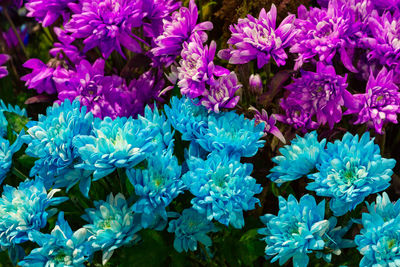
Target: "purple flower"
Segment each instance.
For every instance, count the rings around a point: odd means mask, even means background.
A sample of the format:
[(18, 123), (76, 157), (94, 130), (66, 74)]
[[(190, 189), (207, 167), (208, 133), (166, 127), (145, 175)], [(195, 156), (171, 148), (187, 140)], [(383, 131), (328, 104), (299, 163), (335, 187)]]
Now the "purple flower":
[(213, 111), (219, 114), (220, 108), (234, 108), (238, 102), (240, 97), (235, 95), (235, 92), (243, 86), (239, 83), (235, 72), (231, 72), (230, 74), (219, 77), (217, 81), (211, 86), (209, 90), (206, 91), (206, 93), (200, 100), (201, 105), (205, 106), (209, 111)]
[(334, 124), (340, 122), (342, 115), (342, 107), (345, 103), (345, 98), (351, 94), (346, 89), (348, 85), (346, 84), (347, 75), (344, 77), (337, 75), (333, 66), (327, 66), (321, 62), (317, 62), (317, 72), (301, 71), (302, 76), (285, 88), (291, 92), (288, 98), (292, 98), (302, 105), (303, 109), (311, 115), (316, 114), (316, 119), (318, 124), (325, 124), (328, 122), (330, 128), (333, 128)]
[(72, 42), (76, 39), (66, 34), (65, 30), (62, 29), (57, 27), (52, 28), (60, 41), (60, 43), (58, 42), (54, 43), (54, 48), (52, 48), (49, 52), (52, 57), (58, 57), (58, 58), (67, 60), (64, 56), (68, 57), (69, 62), (70, 61), (74, 64), (79, 64), (79, 62), (85, 58), (85, 54), (82, 53), (76, 46), (72, 45)]
[(275, 126), (276, 122), (275, 115), (271, 113), (271, 116), (268, 116), (268, 114), (266, 110), (262, 109), (262, 113), (261, 113), (255, 108), (251, 106), (249, 109), (250, 110), (255, 112), (254, 119), (256, 123), (256, 124), (263, 123), (264, 123), (265, 127), (264, 128), (264, 132), (265, 134), (269, 133), (277, 137), (282, 143), (286, 143), (286, 141), (283, 135), (279, 129)]
[(376, 9), (380, 11), (399, 11), (400, 9), (400, 0), (387, 0), (383, 1), (373, 1), (373, 4)]
[(219, 76), (226, 74), (230, 74), (228, 70), (222, 67), (214, 65), (213, 61), (216, 49), (216, 44), (213, 40), (209, 47), (204, 45), (199, 35), (195, 33), (190, 43), (183, 43), (183, 49), (181, 54), (182, 58), (179, 63), (181, 65), (177, 68), (178, 72), (178, 78), (179, 80), (178, 85), (181, 89), (181, 93), (191, 98), (195, 98), (200, 96), (206, 94), (206, 85), (212, 85), (214, 82), (214, 75)]
[(285, 115), (275, 114), (275, 118), (279, 121), (288, 124), (292, 126), (296, 129), (298, 129), (305, 133), (309, 130), (312, 130), (318, 128), (318, 123), (312, 121), (312, 115), (309, 111), (304, 109), (301, 102), (296, 99), (292, 98), (288, 98), (286, 99), (282, 99), (280, 103), (281, 108), (285, 111)]
[(6, 54), (0, 54), (0, 74), (0, 78), (2, 78), (8, 75), (8, 72), (6, 66), (1, 66), (2, 65), (6, 63), (10, 58), (10, 56)]
[(44, 92), (48, 94), (52, 94), (56, 93), (56, 85), (53, 79), (54, 75), (68, 75), (68, 71), (58, 65), (57, 62), (55, 63), (56, 67), (52, 67), (53, 63), (51, 60), (46, 66), (41, 60), (37, 59), (30, 59), (24, 63), (23, 67), (27, 68), (32, 69), (32, 73), (26, 75), (20, 78), (27, 83), (24, 84), (30, 89), (34, 89), (40, 94)]
[(142, 10), (145, 15), (143, 19), (143, 30), (145, 36), (155, 38), (162, 34), (163, 30), (163, 20), (170, 20), (170, 13), (176, 10), (181, 6), (181, 2), (174, 0), (142, 0)]
[(264, 8), (261, 11), (258, 19), (248, 15), (248, 17), (243, 19), (239, 19), (237, 25), (231, 25), (229, 30), (233, 33), (227, 43), (231, 45), (230, 49), (222, 50), (218, 54), (220, 58), (228, 60), (232, 64), (243, 64), (255, 59), (257, 59), (257, 65), (259, 69), (269, 62), (272, 57), (278, 66), (281, 66), (286, 64), (287, 55), (284, 50), (289, 45), (296, 33), (294, 22), (295, 20), (295, 15), (289, 15), (283, 20), (278, 28), (276, 28), (276, 22), (277, 10), (275, 5), (273, 4), (269, 12), (267, 14)]
[[(15, 34), (12, 28), (8, 28), (10, 29), (5, 32), (2, 32), (2, 38), (5, 42), (8, 48), (13, 48), (18, 46), (19, 45), (17, 36)], [(27, 27), (23, 26), (21, 28), (17, 28), (17, 31), (22, 41), (23, 40), (27, 37)]]
[(339, 52), (343, 63), (346, 68), (353, 72), (358, 72), (352, 64), (352, 60), (347, 50), (354, 48), (356, 44), (355, 40), (359, 31), (361, 24), (360, 22), (356, 22), (356, 18), (352, 9), (338, 3), (338, 0), (331, 0), (327, 9), (314, 8), (310, 7), (310, 11), (307, 11), (306, 7), (302, 5), (298, 8), (298, 19), (296, 19), (297, 28), (300, 30), (296, 37), (290, 50), (291, 53), (298, 53), (298, 57), (296, 61), (295, 69), (300, 68), (303, 64), (318, 55), (319, 60), (330, 64), (336, 53)]
[(372, 72), (371, 73), (366, 88), (365, 94), (358, 94), (354, 95), (354, 100), (353, 104), (344, 114), (357, 114), (358, 117), (354, 124), (358, 124), (367, 123), (368, 128), (375, 128), (375, 131), (382, 135), (382, 130), (383, 124), (387, 122), (398, 123), (397, 118), (397, 113), (400, 113), (400, 94), (399, 89), (393, 81), (393, 71), (388, 71), (384, 67), (375, 78)]
[(132, 29), (141, 26), (144, 15), (141, 10), (141, 1), (117, 0), (83, 0), (78, 4), (69, 5), (74, 13), (71, 20), (65, 25), (65, 29), (70, 32), (72, 37), (77, 38), (85, 38), (83, 42), (85, 45), (83, 52), (86, 52), (97, 46), (106, 60), (115, 49), (118, 52), (124, 57), (121, 45), (133, 52), (141, 52), (141, 47), (137, 40), (141, 41), (141, 39), (132, 33)]
[(61, 15), (64, 21), (69, 17), (69, 11), (68, 4), (76, 1), (74, 0), (28, 0), (25, 6), (28, 11), (27, 17), (34, 17), (38, 22), (42, 23), (43, 28), (52, 25)]
[(249, 78), (249, 83), (250, 91), (255, 94), (257, 95), (261, 95), (263, 91), (263, 84), (261, 78), (259, 74), (251, 74)]
[(164, 20), (163, 31), (162, 35), (158, 36), (155, 41), (156, 46), (151, 51), (155, 57), (154, 60), (159, 61), (157, 64), (163, 63), (167, 66), (171, 65), (175, 61), (176, 57), (180, 55), (183, 43), (189, 40), (193, 33), (197, 32), (202, 42), (207, 41), (207, 34), (203, 31), (207, 30), (211, 30), (213, 27), (212, 23), (208, 21), (197, 24), (198, 14), (198, 10), (194, 0), (190, 0), (189, 7), (190, 8), (182, 7), (178, 11), (173, 13), (171, 20)]
[(364, 39), (371, 51), (368, 56), (369, 59), (375, 59), (379, 60), (381, 64), (385, 65), (391, 68), (396, 68), (400, 71), (400, 37), (400, 16), (392, 16), (390, 12), (387, 12), (380, 16), (375, 12), (374, 12), (369, 19), (369, 26), (372, 36)]

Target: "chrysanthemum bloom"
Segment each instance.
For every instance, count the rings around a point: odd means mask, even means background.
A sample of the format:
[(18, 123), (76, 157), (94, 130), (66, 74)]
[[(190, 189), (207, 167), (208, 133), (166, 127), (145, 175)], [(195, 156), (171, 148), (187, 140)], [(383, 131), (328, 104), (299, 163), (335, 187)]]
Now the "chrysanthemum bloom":
[(185, 41), (189, 41), (193, 33), (197, 33), (202, 41), (204, 43), (207, 39), (207, 35), (204, 31), (213, 29), (212, 23), (208, 21), (197, 24), (198, 14), (198, 10), (194, 0), (190, 0), (189, 4), (189, 8), (181, 7), (178, 11), (173, 13), (171, 20), (164, 20), (163, 32), (155, 41), (155, 46), (151, 51), (156, 58), (156, 60), (167, 66), (171, 65), (175, 61), (176, 57), (180, 55), (182, 50), (182, 46)]
[(135, 190), (135, 194), (140, 198), (132, 205), (132, 211), (141, 215), (141, 224), (143, 228), (148, 228), (155, 224), (157, 219), (160, 218), (166, 222), (168, 219), (166, 208), (171, 202), (175, 198), (186, 188), (181, 178), (181, 166), (179, 166), (177, 158), (172, 154), (174, 151), (170, 150), (165, 152), (162, 151), (155, 153), (146, 158), (146, 169), (137, 168), (127, 169), (126, 173)]
[(2, 78), (8, 75), (7, 67), (5, 66), (1, 66), (2, 65), (6, 63), (10, 58), (10, 56), (6, 54), (0, 54), (0, 73), (0, 78)]
[(71, 4), (69, 5), (73, 12), (71, 20), (65, 25), (65, 29), (70, 32), (72, 37), (77, 38), (85, 38), (83, 42), (85, 46), (82, 52), (86, 52), (97, 46), (106, 60), (109, 56), (115, 50), (125, 57), (120, 45), (134, 52), (141, 52), (141, 48), (139, 42), (141, 39), (132, 33), (132, 29), (141, 26), (143, 15), (141, 8), (141, 1), (115, 0), (83, 0), (78, 4)]
[(256, 59), (258, 68), (262, 68), (266, 64), (270, 62), (271, 58), (275, 61), (278, 66), (282, 66), (286, 64), (287, 55), (284, 50), (290, 43), (297, 32), (294, 25), (295, 15), (289, 15), (282, 21), (278, 28), (276, 28), (276, 21), (277, 11), (276, 7), (273, 3), (270, 10), (267, 14), (264, 8), (260, 11), (259, 18), (255, 18), (250, 15), (246, 18), (238, 20), (238, 24), (230, 26), (231, 36), (227, 43), (232, 46), (225, 50), (221, 50), (218, 54), (220, 58), (228, 60), (232, 64), (244, 64)]
[[(72, 177), (68, 176), (70, 172), (74, 172), (74, 164), (78, 161), (78, 154), (72, 143), (74, 136), (82, 134), (89, 134), (92, 128), (93, 116), (91, 113), (86, 113), (86, 108), (80, 106), (78, 101), (71, 102), (67, 100), (60, 105), (55, 104), (47, 109), (46, 115), (39, 115), (38, 122), (27, 130), (28, 135), (25, 136), (28, 147), (25, 152), (28, 155), (37, 159), (30, 172), (30, 176), (38, 175), (42, 179), (45, 184), (46, 188), (51, 188), (54, 183), (63, 186), (71, 187), (80, 180), (84, 184), (87, 177), (83, 176), (78, 176)], [(67, 178), (74, 178), (66, 183)]]
[(355, 243), (357, 244), (357, 248), (363, 256), (360, 263), (360, 266), (395, 266), (399, 264), (400, 260), (400, 218), (399, 214), (400, 210), (400, 201), (397, 201), (394, 205), (390, 200), (387, 194), (384, 192), (382, 197), (378, 195), (376, 202), (369, 205), (367, 205), (369, 213), (362, 213), (362, 221), (363, 229), (361, 229), (360, 234), (355, 236)]
[(216, 44), (213, 40), (208, 48), (208, 45), (204, 46), (200, 36), (196, 33), (194, 33), (191, 38), (190, 42), (184, 42), (181, 54), (182, 58), (179, 63), (178, 69), (178, 78), (179, 80), (178, 85), (181, 89), (181, 93), (191, 98), (195, 98), (205, 94), (206, 90), (206, 85), (211, 85), (215, 83), (214, 77), (229, 74), (228, 70), (222, 67), (214, 65), (213, 62), (216, 50)]
[(51, 25), (61, 16), (64, 21), (68, 19), (70, 11), (67, 4), (75, 2), (74, 0), (28, 0), (26, 4), (25, 3), (25, 8), (28, 10), (27, 17), (32, 17), (42, 24), (43, 27), (47, 27)]
[(147, 153), (151, 152), (154, 148), (153, 140), (158, 133), (156, 128), (150, 127), (140, 120), (135, 120), (131, 118), (122, 117), (118, 117), (113, 121), (109, 116), (102, 120), (98, 118), (94, 119), (92, 135), (78, 135), (74, 137), (73, 143), (76, 148), (79, 155), (83, 162), (74, 166), (78, 168), (94, 171), (93, 175), (94, 181), (98, 180), (111, 173), (117, 168), (132, 168), (145, 159)]
[(300, 102), (304, 110), (311, 114), (316, 114), (316, 119), (318, 124), (323, 125), (327, 123), (332, 130), (334, 124), (340, 122), (342, 117), (342, 106), (345, 105), (345, 100), (351, 98), (351, 94), (346, 89), (348, 85), (346, 82), (347, 78), (347, 73), (344, 77), (337, 75), (333, 66), (318, 62), (316, 68), (316, 72), (306, 71), (301, 71), (301, 77), (297, 79), (294, 79), (294, 82), (285, 88), (291, 92), (288, 97)]
[(275, 126), (276, 123), (275, 114), (271, 114), (269, 117), (267, 111), (263, 109), (261, 113), (255, 108), (251, 107), (248, 109), (255, 112), (254, 119), (257, 124), (262, 123), (264, 123), (264, 133), (266, 134), (268, 133), (273, 135), (277, 137), (282, 143), (286, 143), (286, 141), (283, 135), (279, 129)]
[(371, 73), (366, 88), (366, 92), (363, 94), (358, 94), (354, 95), (354, 102), (344, 114), (357, 114), (357, 119), (353, 124), (361, 124), (366, 123), (369, 128), (374, 128), (376, 132), (383, 134), (383, 125), (389, 122), (397, 124), (397, 113), (400, 113), (400, 96), (399, 87), (394, 83), (393, 78), (394, 73), (383, 68), (375, 78), (371, 70)]
[(102, 260), (104, 266), (114, 252), (114, 250), (122, 246), (135, 243), (140, 240), (137, 233), (141, 228), (140, 222), (132, 212), (124, 196), (119, 192), (115, 197), (111, 194), (108, 196), (106, 201), (94, 201), (95, 208), (86, 209), (86, 214), (81, 217), (89, 223), (83, 227), (90, 233), (89, 240), (94, 251), (95, 250), (102, 250), (103, 254)]
[(195, 140), (197, 135), (200, 134), (201, 130), (207, 127), (207, 121), (208, 113), (205, 107), (193, 103), (192, 100), (186, 97), (178, 98), (175, 95), (170, 101), (171, 108), (165, 104), (164, 109), (166, 114), (173, 127), (182, 134), (182, 140), (189, 141)]
[(211, 246), (212, 242), (211, 238), (206, 235), (210, 232), (217, 232), (217, 230), (213, 223), (207, 219), (205, 215), (199, 213), (191, 208), (183, 210), (182, 215), (178, 219), (170, 221), (168, 229), (168, 232), (175, 233), (174, 248), (179, 252), (186, 251), (193, 251), (197, 250), (197, 242), (201, 243), (207, 247)]
[(24, 143), (22, 138), (21, 137), (24, 133), (22, 130), (20, 134), (11, 146), (9, 142), (9, 141), (5, 139), (2, 137), (0, 137), (0, 184), (3, 182), (12, 165), (12, 158), (15, 152), (17, 152), (21, 147)]
[(85, 228), (81, 228), (74, 232), (73, 232), (68, 223), (64, 218), (64, 212), (59, 212), (58, 219), (54, 228), (51, 232), (51, 234), (43, 234), (39, 232), (35, 232), (31, 235), (33, 240), (41, 247), (33, 249), (29, 255), (25, 257), (22, 261), (17, 264), (20, 266), (68, 266), (81, 267), (85, 266), (85, 263), (93, 253), (93, 251), (87, 239), (89, 233)]
[(235, 73), (236, 72), (230, 72), (229, 74), (219, 77), (210, 87), (200, 99), (200, 103), (204, 106), (210, 111), (217, 113), (219, 113), (221, 108), (234, 108), (237, 104), (239, 100), (240, 96), (235, 96), (236, 91), (237, 91), (243, 86), (239, 82)]
[(84, 53), (80, 51), (77, 47), (72, 44), (75, 40), (72, 36), (68, 35), (65, 29), (62, 29), (57, 27), (53, 27), (53, 30), (57, 37), (60, 42), (56, 42), (53, 44), (53, 48), (49, 50), (49, 53), (52, 57), (61, 59), (66, 60), (73, 63), (73, 64), (77, 65), (86, 57)]
[(2, 196), (0, 200), (0, 245), (3, 247), (8, 247), (25, 242), (31, 239), (30, 234), (46, 226), (48, 217), (52, 216), (56, 210), (52, 209), (45, 211), (48, 207), (57, 205), (67, 200), (67, 197), (52, 197), (57, 192), (61, 190), (57, 189), (53, 189), (48, 194), (42, 182), (38, 180), (27, 180), (20, 183), (17, 189), (8, 185), (4, 185)]
[(249, 78), (249, 87), (251, 92), (256, 95), (261, 95), (263, 91), (263, 83), (259, 74), (251, 74)]
[(253, 168), (252, 164), (243, 164), (235, 159), (231, 159), (226, 153), (212, 152), (206, 160), (199, 158), (192, 157), (187, 162), (189, 170), (182, 178), (189, 191), (195, 196), (191, 201), (195, 210), (207, 217), (208, 221), (214, 219), (225, 225), (231, 225), (236, 228), (242, 228), (244, 225), (243, 211), (253, 210), (259, 201), (254, 195), (258, 194), (262, 191), (262, 187), (256, 183), (256, 180), (250, 176)]
[(333, 143), (327, 143), (327, 150), (320, 152), (320, 160), (316, 167), (319, 172), (307, 176), (315, 181), (309, 183), (306, 188), (309, 190), (315, 191), (318, 196), (331, 197), (330, 207), (335, 216), (340, 216), (352, 210), (368, 196), (386, 189), (390, 184), (391, 177), (396, 161), (392, 159), (381, 158), (379, 146), (375, 144), (373, 140), (370, 140), (370, 136), (367, 131), (359, 140), (358, 134), (354, 136), (347, 132), (341, 140), (337, 140)]
[(380, 11), (390, 11), (395, 12), (400, 10), (400, 1), (398, 0), (389, 0), (387, 1), (372, 1), (375, 8)]
[(155, 38), (159, 36), (163, 33), (163, 20), (170, 21), (170, 13), (176, 10), (181, 6), (181, 2), (176, 0), (143, 0), (142, 3), (142, 10), (145, 14), (143, 18), (143, 32), (145, 36)]
[(324, 149), (326, 141), (325, 138), (319, 143), (317, 133), (315, 131), (308, 133), (303, 137), (297, 136), (292, 140), (290, 145), (286, 145), (278, 150), (282, 154), (273, 158), (272, 161), (278, 165), (270, 169), (270, 173), (267, 177), (277, 184), (281, 184), (285, 182), (292, 181), (300, 178), (311, 173), (319, 162), (320, 158), (320, 154)]
[(265, 141), (260, 139), (264, 134), (264, 124), (262, 123), (255, 125), (255, 121), (247, 119), (243, 115), (239, 115), (234, 111), (226, 112), (209, 116), (207, 122), (206, 120), (207, 125), (205, 128), (201, 128), (199, 133), (197, 133), (197, 138), (196, 140), (205, 150), (210, 152), (215, 151), (223, 151), (232, 156), (245, 157), (251, 157), (255, 155), (260, 147), (263, 147)]
[(322, 9), (310, 7), (309, 12), (302, 4), (298, 9), (298, 19), (296, 19), (296, 24), (299, 31), (294, 40), (289, 52), (299, 54), (296, 60), (295, 69), (300, 68), (303, 64), (316, 56), (323, 62), (330, 64), (336, 53), (340, 53), (342, 63), (348, 69), (353, 72), (358, 72), (352, 64), (352, 60), (346, 49), (349, 48), (354, 48), (356, 44), (355, 40), (359, 31), (360, 23), (355, 21), (355, 16), (353, 16), (353, 10), (338, 3), (338, 0), (330, 1), (327, 9)]
[(37, 59), (30, 59), (24, 63), (23, 67), (27, 68), (32, 69), (32, 73), (26, 75), (20, 78), (27, 83), (24, 84), (30, 89), (34, 89), (40, 94), (44, 92), (48, 94), (54, 94), (57, 92), (56, 88), (56, 84), (54, 80), (53, 81), (54, 74), (56, 70), (64, 75), (68, 75), (68, 71), (60, 66), (56, 66), (54, 69), (52, 62), (49, 62), (46, 66), (41, 60)]
[(306, 267), (309, 261), (308, 253), (324, 249), (325, 242), (323, 241), (322, 237), (329, 228), (329, 221), (324, 219), (325, 207), (325, 201), (321, 201), (317, 206), (314, 196), (306, 195), (301, 198), (299, 203), (293, 195), (289, 195), (288, 200), (286, 200), (281, 196), (279, 196), (279, 212), (277, 216), (272, 214), (267, 214), (261, 217), (261, 220), (267, 227), (259, 229), (259, 234), (267, 236), (262, 239), (266, 241), (265, 255), (267, 259), (271, 258), (271, 264), (279, 260), (279, 264), (282, 265), (293, 257), (293, 266)]

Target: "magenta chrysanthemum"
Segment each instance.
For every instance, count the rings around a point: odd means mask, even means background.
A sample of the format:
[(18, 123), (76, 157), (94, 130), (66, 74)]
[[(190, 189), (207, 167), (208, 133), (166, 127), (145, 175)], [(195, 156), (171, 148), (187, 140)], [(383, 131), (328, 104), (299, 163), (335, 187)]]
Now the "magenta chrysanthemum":
[(6, 54), (0, 54), (0, 74), (0, 78), (2, 78), (8, 75), (8, 72), (6, 66), (1, 66), (2, 65), (6, 63), (9, 59), (10, 57)]

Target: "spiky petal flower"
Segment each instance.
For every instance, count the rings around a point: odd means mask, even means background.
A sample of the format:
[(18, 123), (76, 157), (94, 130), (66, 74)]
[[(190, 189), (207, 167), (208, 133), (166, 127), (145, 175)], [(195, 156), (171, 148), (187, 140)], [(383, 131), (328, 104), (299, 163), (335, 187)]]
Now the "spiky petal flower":
[(23, 266), (72, 266), (81, 267), (85, 266), (85, 263), (94, 252), (87, 241), (88, 236), (88, 232), (85, 228), (81, 228), (74, 232), (73, 232), (68, 223), (64, 218), (64, 212), (59, 212), (58, 219), (54, 228), (51, 232), (51, 234), (43, 234), (39, 232), (36, 232), (31, 235), (34, 240), (40, 247), (32, 250), (30, 254), (17, 264)]
[(118, 117), (114, 120), (107, 116), (103, 121), (98, 118), (94, 119), (92, 135), (79, 135), (75, 136), (73, 143), (76, 148), (79, 155), (84, 162), (76, 165), (75, 167), (94, 171), (93, 176), (95, 181), (111, 173), (117, 168), (132, 168), (146, 158), (146, 154), (154, 149), (154, 144), (152, 141), (158, 133), (157, 129), (153, 127), (148, 127), (145, 123), (140, 120), (135, 120), (130, 117)]
[(28, 11), (27, 17), (32, 17), (42, 24), (43, 27), (47, 27), (51, 25), (61, 16), (63, 20), (68, 19), (70, 11), (67, 4), (75, 2), (74, 0), (28, 0), (25, 7)]
[(379, 146), (372, 141), (367, 131), (359, 140), (358, 134), (354, 136), (347, 132), (341, 140), (337, 140), (333, 143), (328, 143), (326, 150), (320, 153), (320, 162), (316, 165), (318, 172), (307, 176), (315, 181), (308, 184), (306, 188), (315, 192), (320, 196), (331, 197), (330, 207), (335, 216), (340, 216), (352, 210), (368, 196), (386, 189), (390, 184), (391, 177), (396, 161), (392, 159), (381, 158)]
[(260, 147), (263, 147), (265, 141), (260, 139), (264, 134), (264, 124), (262, 123), (255, 125), (255, 121), (246, 119), (243, 115), (238, 115), (236, 112), (232, 111), (209, 116), (207, 121), (207, 127), (201, 128), (196, 140), (205, 150), (210, 152), (215, 151), (223, 151), (231, 156), (246, 157), (251, 157), (255, 155)]
[(27, 241), (31, 239), (30, 234), (41, 229), (46, 226), (48, 217), (52, 216), (57, 211), (53, 209), (46, 211), (47, 208), (51, 206), (57, 205), (67, 200), (67, 197), (57, 197), (53, 198), (53, 194), (61, 190), (57, 189), (53, 189), (48, 194), (42, 182), (38, 180), (27, 180), (20, 183), (17, 188), (7, 185), (4, 186), (2, 196), (0, 200), (0, 245), (3, 247), (9, 247), (15, 244), (19, 244)]
[(382, 134), (383, 126), (386, 122), (397, 123), (397, 113), (400, 113), (400, 96), (399, 87), (394, 82), (393, 78), (394, 72), (384, 68), (374, 77), (372, 70), (366, 87), (366, 92), (363, 94), (355, 94), (353, 105), (349, 107), (345, 114), (357, 114), (357, 120), (353, 123), (358, 124), (366, 123), (369, 128), (374, 128), (378, 133)]
[(124, 57), (121, 45), (134, 52), (141, 52), (141, 48), (138, 42), (139, 38), (132, 33), (132, 29), (141, 26), (143, 15), (141, 8), (141, 1), (113, 0), (82, 0), (79, 4), (75, 4), (72, 9), (74, 12), (70, 21), (65, 25), (65, 29), (70, 32), (72, 37), (77, 38), (84, 38), (84, 53), (98, 46), (104, 58), (107, 59), (114, 50), (118, 52)]
[(301, 71), (301, 77), (297, 79), (294, 79), (294, 82), (286, 87), (292, 93), (287, 97), (299, 102), (307, 113), (316, 115), (317, 123), (321, 125), (328, 123), (331, 129), (335, 125), (333, 124), (340, 122), (342, 115), (342, 107), (345, 103), (345, 99), (351, 98), (351, 94), (346, 90), (347, 86), (347, 75), (343, 76), (337, 75), (333, 66), (327, 65), (321, 62), (318, 62), (316, 72), (306, 71)]
[(6, 67), (1, 65), (5, 64), (10, 58), (9, 55), (5, 54), (0, 54), (0, 78), (2, 78), (8, 75), (8, 72)]
[(137, 169), (133, 168), (126, 171), (128, 177), (135, 189), (135, 193), (139, 198), (132, 207), (132, 210), (137, 214), (141, 214), (141, 224), (143, 228), (147, 228), (153, 225), (159, 217), (165, 221), (169, 220), (168, 219), (166, 208), (171, 202), (175, 198), (186, 188), (181, 178), (181, 166), (179, 166), (177, 158), (172, 154), (173, 150), (168, 150), (170, 151), (154, 153), (146, 159), (147, 163), (145, 169)]
[(132, 244), (140, 240), (137, 233), (141, 228), (140, 223), (136, 217), (131, 211), (125, 198), (120, 192), (114, 197), (112, 193), (108, 196), (106, 201), (94, 201), (95, 208), (86, 209), (86, 214), (81, 217), (89, 223), (84, 226), (90, 234), (89, 239), (93, 250), (103, 250), (103, 266), (110, 259), (115, 249), (125, 245)]
[(363, 229), (361, 229), (360, 234), (355, 236), (355, 243), (357, 244), (357, 248), (363, 256), (360, 263), (360, 266), (396, 266), (400, 260), (400, 253), (399, 249), (400, 243), (400, 218), (399, 214), (400, 210), (400, 201), (396, 201), (395, 204), (391, 202), (387, 194), (384, 191), (382, 197), (378, 195), (376, 200), (377, 201), (369, 205), (367, 205), (369, 213), (362, 213), (362, 221)]
[(277, 184), (282, 184), (282, 183), (295, 180), (311, 173), (319, 162), (320, 153), (324, 150), (326, 140), (324, 139), (319, 143), (317, 133), (314, 131), (310, 133), (307, 133), (304, 137), (296, 136), (296, 138), (291, 141), (291, 145), (287, 145), (279, 149), (281, 155), (273, 158), (272, 161), (278, 165), (274, 167), (269, 171), (271, 172), (267, 177)]
[(259, 201), (254, 195), (258, 194), (262, 191), (262, 187), (256, 183), (256, 180), (250, 176), (253, 168), (252, 164), (243, 164), (236, 160), (231, 158), (226, 154), (222, 153), (212, 152), (205, 161), (204, 159), (192, 157), (187, 163), (190, 170), (181, 178), (191, 193), (195, 196), (191, 201), (195, 210), (206, 216), (208, 220), (214, 219), (225, 225), (231, 225), (236, 228), (242, 228), (244, 225), (243, 211), (252, 210)]
[(261, 221), (267, 226), (259, 230), (259, 234), (267, 236), (262, 239), (266, 241), (265, 255), (267, 259), (271, 259), (271, 264), (279, 260), (279, 264), (282, 265), (293, 257), (293, 266), (306, 267), (309, 261), (308, 253), (324, 249), (325, 241), (321, 238), (329, 228), (329, 221), (324, 219), (325, 207), (325, 201), (322, 201), (317, 205), (313, 196), (309, 195), (304, 195), (298, 202), (293, 195), (289, 195), (288, 200), (286, 200), (281, 196), (279, 196), (279, 211), (277, 216), (272, 214), (267, 214), (261, 217)]
[(167, 66), (171, 65), (175, 61), (176, 57), (180, 55), (182, 50), (182, 46), (185, 41), (189, 41), (193, 33), (197, 33), (203, 43), (207, 40), (207, 35), (204, 31), (213, 29), (212, 23), (208, 21), (197, 24), (198, 16), (198, 10), (194, 0), (190, 0), (189, 4), (189, 8), (182, 7), (177, 11), (172, 14), (171, 20), (164, 20), (163, 30), (165, 31), (155, 40), (156, 46), (151, 51), (157, 59), (159, 61)]
[(295, 16), (293, 15), (287, 16), (276, 29), (276, 23), (277, 11), (276, 7), (273, 3), (270, 10), (267, 14), (264, 8), (260, 11), (259, 18), (255, 18), (250, 15), (246, 18), (238, 20), (238, 24), (229, 26), (232, 33), (231, 38), (227, 41), (231, 46), (230, 48), (219, 52), (219, 56), (224, 59), (228, 59), (231, 64), (244, 64), (256, 59), (258, 68), (262, 67), (271, 61), (271, 57), (279, 67), (286, 64), (287, 55), (284, 50), (289, 45), (296, 33), (295, 24), (294, 26)]
[(66, 183), (64, 183), (70, 172), (77, 173), (74, 169), (74, 165), (78, 159), (77, 151), (72, 143), (74, 136), (84, 134), (89, 134), (92, 128), (93, 116), (91, 113), (86, 113), (86, 107), (81, 107), (78, 101), (71, 102), (66, 99), (61, 105), (55, 104), (47, 109), (46, 115), (39, 115), (38, 122), (27, 130), (26, 140), (28, 147), (25, 152), (28, 155), (38, 159), (30, 172), (31, 177), (37, 175), (44, 181), (47, 188), (52, 187), (54, 183), (60, 184), (69, 188), (79, 181), (85, 183), (85, 175), (81, 176), (75, 176), (73, 180)]
[(169, 120), (174, 128), (182, 134), (182, 139), (186, 141), (194, 140), (203, 128), (207, 127), (207, 121), (208, 113), (204, 106), (194, 104), (192, 100), (186, 97), (178, 98), (175, 95), (170, 101), (171, 108), (167, 105), (164, 106), (165, 112)]
[(351, 71), (357, 72), (352, 63), (352, 61), (346, 49), (355, 47), (355, 40), (359, 31), (360, 23), (355, 21), (355, 16), (353, 16), (353, 10), (340, 4), (338, 0), (330, 0), (328, 8), (324, 9), (310, 7), (309, 11), (302, 4), (298, 9), (298, 19), (296, 19), (296, 24), (299, 31), (290, 50), (291, 53), (296, 53), (299, 55), (296, 61), (295, 69), (298, 69), (306, 62), (317, 56), (321, 62), (330, 64), (336, 53), (340, 53), (341, 59), (345, 67)]
[(254, 119), (257, 124), (262, 123), (264, 123), (264, 133), (266, 134), (268, 133), (273, 135), (277, 137), (282, 143), (286, 143), (286, 141), (283, 135), (279, 129), (275, 126), (276, 121), (275, 116), (275, 114), (271, 114), (269, 117), (267, 111), (263, 109), (261, 113), (255, 108), (250, 106), (249, 110), (255, 112)]
[(221, 76), (217, 79), (213, 85), (211, 85), (209, 89), (205, 91), (205, 95), (200, 99), (200, 103), (204, 106), (210, 111), (214, 111), (215, 113), (219, 113), (221, 108), (234, 108), (237, 104), (239, 100), (240, 96), (235, 96), (235, 93), (243, 86), (239, 82), (235, 73), (236, 72), (230, 72), (229, 74)]
[(191, 208), (183, 210), (182, 215), (178, 219), (170, 221), (168, 229), (168, 232), (175, 233), (174, 248), (179, 252), (185, 251), (186, 252), (190, 250), (193, 251), (197, 250), (197, 241), (208, 247), (212, 244), (212, 239), (206, 235), (210, 232), (216, 232), (217, 230), (213, 223), (207, 219), (205, 215), (199, 213)]

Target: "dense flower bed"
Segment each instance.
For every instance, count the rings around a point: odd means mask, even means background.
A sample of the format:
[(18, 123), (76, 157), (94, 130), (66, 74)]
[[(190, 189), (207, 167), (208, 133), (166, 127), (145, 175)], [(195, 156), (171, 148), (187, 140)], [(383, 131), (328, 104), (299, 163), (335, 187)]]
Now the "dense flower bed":
[(400, 212), (398, 167), (400, 139), (397, 116), (400, 111), (400, 1), (347, 0), (289, 1), (254, 1), (170, 0), (0, 0), (0, 183), (0, 266), (252, 266), (400, 266)]

